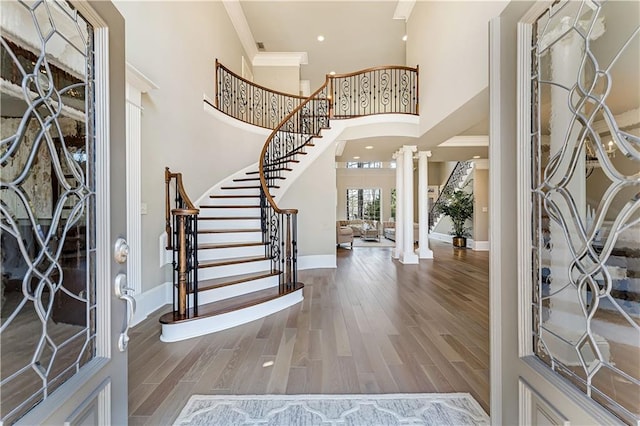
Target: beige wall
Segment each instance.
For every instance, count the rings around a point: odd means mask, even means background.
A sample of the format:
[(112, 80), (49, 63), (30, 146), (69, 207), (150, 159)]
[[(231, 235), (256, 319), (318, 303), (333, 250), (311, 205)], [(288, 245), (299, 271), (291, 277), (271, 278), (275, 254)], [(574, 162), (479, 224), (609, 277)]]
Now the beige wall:
[(297, 66), (284, 67), (286, 66), (253, 66), (254, 82), (270, 89), (296, 95), (300, 93), (300, 68)]
[[(488, 169), (475, 169), (473, 185), (474, 199), (473, 232), (473, 239), (476, 241), (488, 241), (489, 235), (488, 222), (489, 224), (488, 199)], [(487, 211), (483, 211), (483, 207), (487, 209)]]
[(337, 219), (342, 220), (346, 219), (346, 190), (356, 188), (377, 188), (381, 189), (381, 219), (385, 221), (389, 219), (391, 215), (391, 208), (390, 204), (391, 198), (391, 190), (395, 188), (395, 169), (351, 169), (342, 168), (336, 169), (337, 179)]
[(493, 17), (498, 16), (508, 3), (497, 1), (417, 1), (407, 24), (407, 64), (413, 66), (420, 64), (420, 99), (421, 133), (426, 132), (473, 98), (488, 86), (488, 21)]
[(183, 172), (186, 189), (194, 200), (214, 183), (257, 160), (264, 138), (244, 132), (219, 122), (203, 109), (203, 93), (213, 100), (214, 94), (216, 58), (236, 72), (241, 73), (241, 57), (244, 52), (221, 2), (153, 2), (122, 1), (114, 3), (125, 18), (127, 61), (160, 87), (143, 96), (142, 131), (142, 201), (148, 205), (148, 214), (142, 216), (142, 260), (143, 292), (170, 280), (169, 267), (160, 268), (158, 239), (164, 228), (164, 167), (169, 166), (173, 171)]
[(335, 205), (336, 195), (336, 175), (334, 149), (326, 149), (303, 173), (295, 182), (278, 203), (281, 208), (298, 208), (298, 256), (319, 255), (335, 255), (336, 231), (336, 209)]

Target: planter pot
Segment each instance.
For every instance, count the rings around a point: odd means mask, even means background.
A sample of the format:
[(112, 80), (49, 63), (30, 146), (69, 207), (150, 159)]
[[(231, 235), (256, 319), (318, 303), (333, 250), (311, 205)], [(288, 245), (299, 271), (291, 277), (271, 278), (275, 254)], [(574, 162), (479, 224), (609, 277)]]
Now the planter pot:
[(466, 245), (467, 241), (466, 237), (453, 237), (453, 246), (459, 248), (466, 248)]

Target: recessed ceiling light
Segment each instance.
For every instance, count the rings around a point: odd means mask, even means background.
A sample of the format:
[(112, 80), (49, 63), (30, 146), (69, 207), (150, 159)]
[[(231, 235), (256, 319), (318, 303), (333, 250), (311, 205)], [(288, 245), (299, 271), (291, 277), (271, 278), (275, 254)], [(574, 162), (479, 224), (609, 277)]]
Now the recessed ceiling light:
[(482, 157), (480, 155), (476, 155), (472, 157), (474, 158), (472, 159), (478, 159)]
[(408, 37), (406, 34), (402, 37), (402, 41), (407, 41)]
[(325, 39), (325, 37), (323, 35), (319, 35), (318, 37), (317, 35), (317, 39), (319, 42), (323, 42)]
[(354, 156), (353, 159), (358, 160), (356, 159), (360, 159), (360, 156)]
[(369, 149), (367, 150), (373, 149), (373, 146), (366, 146), (365, 149)]
[(336, 73), (335, 71), (332, 71), (328, 74), (333, 75), (337, 74)]

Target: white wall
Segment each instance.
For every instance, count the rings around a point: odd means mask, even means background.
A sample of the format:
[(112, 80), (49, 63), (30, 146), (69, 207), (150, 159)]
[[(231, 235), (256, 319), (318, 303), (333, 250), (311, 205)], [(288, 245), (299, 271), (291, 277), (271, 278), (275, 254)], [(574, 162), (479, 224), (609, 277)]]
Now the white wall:
[(127, 60), (160, 87), (143, 96), (142, 131), (142, 201), (148, 205), (148, 214), (142, 217), (142, 260), (143, 292), (170, 280), (169, 267), (160, 268), (158, 238), (164, 229), (164, 167), (169, 166), (173, 172), (182, 172), (187, 192), (195, 199), (214, 183), (243, 167), (257, 161), (264, 138), (221, 123), (203, 110), (203, 94), (214, 100), (215, 58), (237, 73), (241, 73), (241, 57), (244, 52), (221, 2), (141, 2), (119, 1), (114, 3), (125, 19)]
[(336, 175), (334, 149), (326, 149), (301, 175), (277, 203), (282, 208), (298, 208), (298, 256), (335, 255), (336, 233), (336, 209), (335, 205), (336, 195)]
[[(488, 202), (488, 183), (488, 169), (474, 169), (473, 191), (474, 195), (473, 235), (473, 239), (476, 241), (488, 241), (489, 237), (489, 231), (488, 227), (489, 221)], [(487, 211), (483, 211), (483, 207), (487, 209)]]
[(346, 220), (346, 193), (347, 189), (367, 188), (377, 188), (381, 189), (381, 219), (385, 221), (389, 219), (391, 215), (391, 190), (395, 188), (395, 169), (353, 169), (342, 168), (336, 169), (337, 177), (337, 220)]
[(276, 91), (297, 95), (300, 91), (300, 68), (296, 66), (254, 66), (253, 69), (255, 83)]
[[(420, 64), (420, 128), (422, 135), (471, 100), (488, 86), (488, 22), (490, 18), (498, 16), (508, 3), (503, 1), (417, 1), (407, 24), (407, 64), (414, 66)], [(488, 105), (485, 105), (485, 117), (488, 113)]]

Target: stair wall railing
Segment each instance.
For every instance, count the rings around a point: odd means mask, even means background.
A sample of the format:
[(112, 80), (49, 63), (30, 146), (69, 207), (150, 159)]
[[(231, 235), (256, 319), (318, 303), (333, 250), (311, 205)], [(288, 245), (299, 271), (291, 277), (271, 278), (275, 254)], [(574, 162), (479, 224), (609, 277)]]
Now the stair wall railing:
[(214, 107), (225, 114), (245, 122), (264, 128), (273, 129), (277, 127), (285, 117), (304, 101), (307, 97), (276, 91), (254, 83), (236, 74), (216, 60), (216, 95)]
[(184, 188), (181, 173), (172, 173), (167, 166), (165, 172), (165, 209), (166, 221), (165, 228), (167, 235), (167, 249), (172, 250), (173, 256), (172, 264), (173, 268), (173, 310), (174, 320), (187, 319), (198, 315), (198, 261), (197, 226), (199, 210), (193, 205)]
[(280, 280), (281, 292), (293, 289), (297, 282), (297, 209), (283, 209), (278, 206), (271, 195), (271, 189), (278, 187), (278, 183), (283, 177), (283, 172), (291, 170), (289, 167), (298, 155), (303, 155), (323, 129), (329, 127), (330, 119), (349, 118), (375, 114), (394, 113), (418, 114), (418, 69), (405, 67), (380, 67), (342, 75), (327, 75), (323, 85), (285, 117), (269, 136), (262, 150), (259, 162), (261, 189), (261, 214), (263, 241), (267, 248), (267, 255), (271, 258), (272, 272), (280, 272)]
[(439, 206), (445, 203), (449, 198), (451, 194), (457, 187), (469, 169), (472, 165), (472, 161), (459, 161), (454, 167), (436, 201), (432, 206), (429, 212), (429, 228), (433, 227), (436, 219), (437, 213), (439, 210)]

